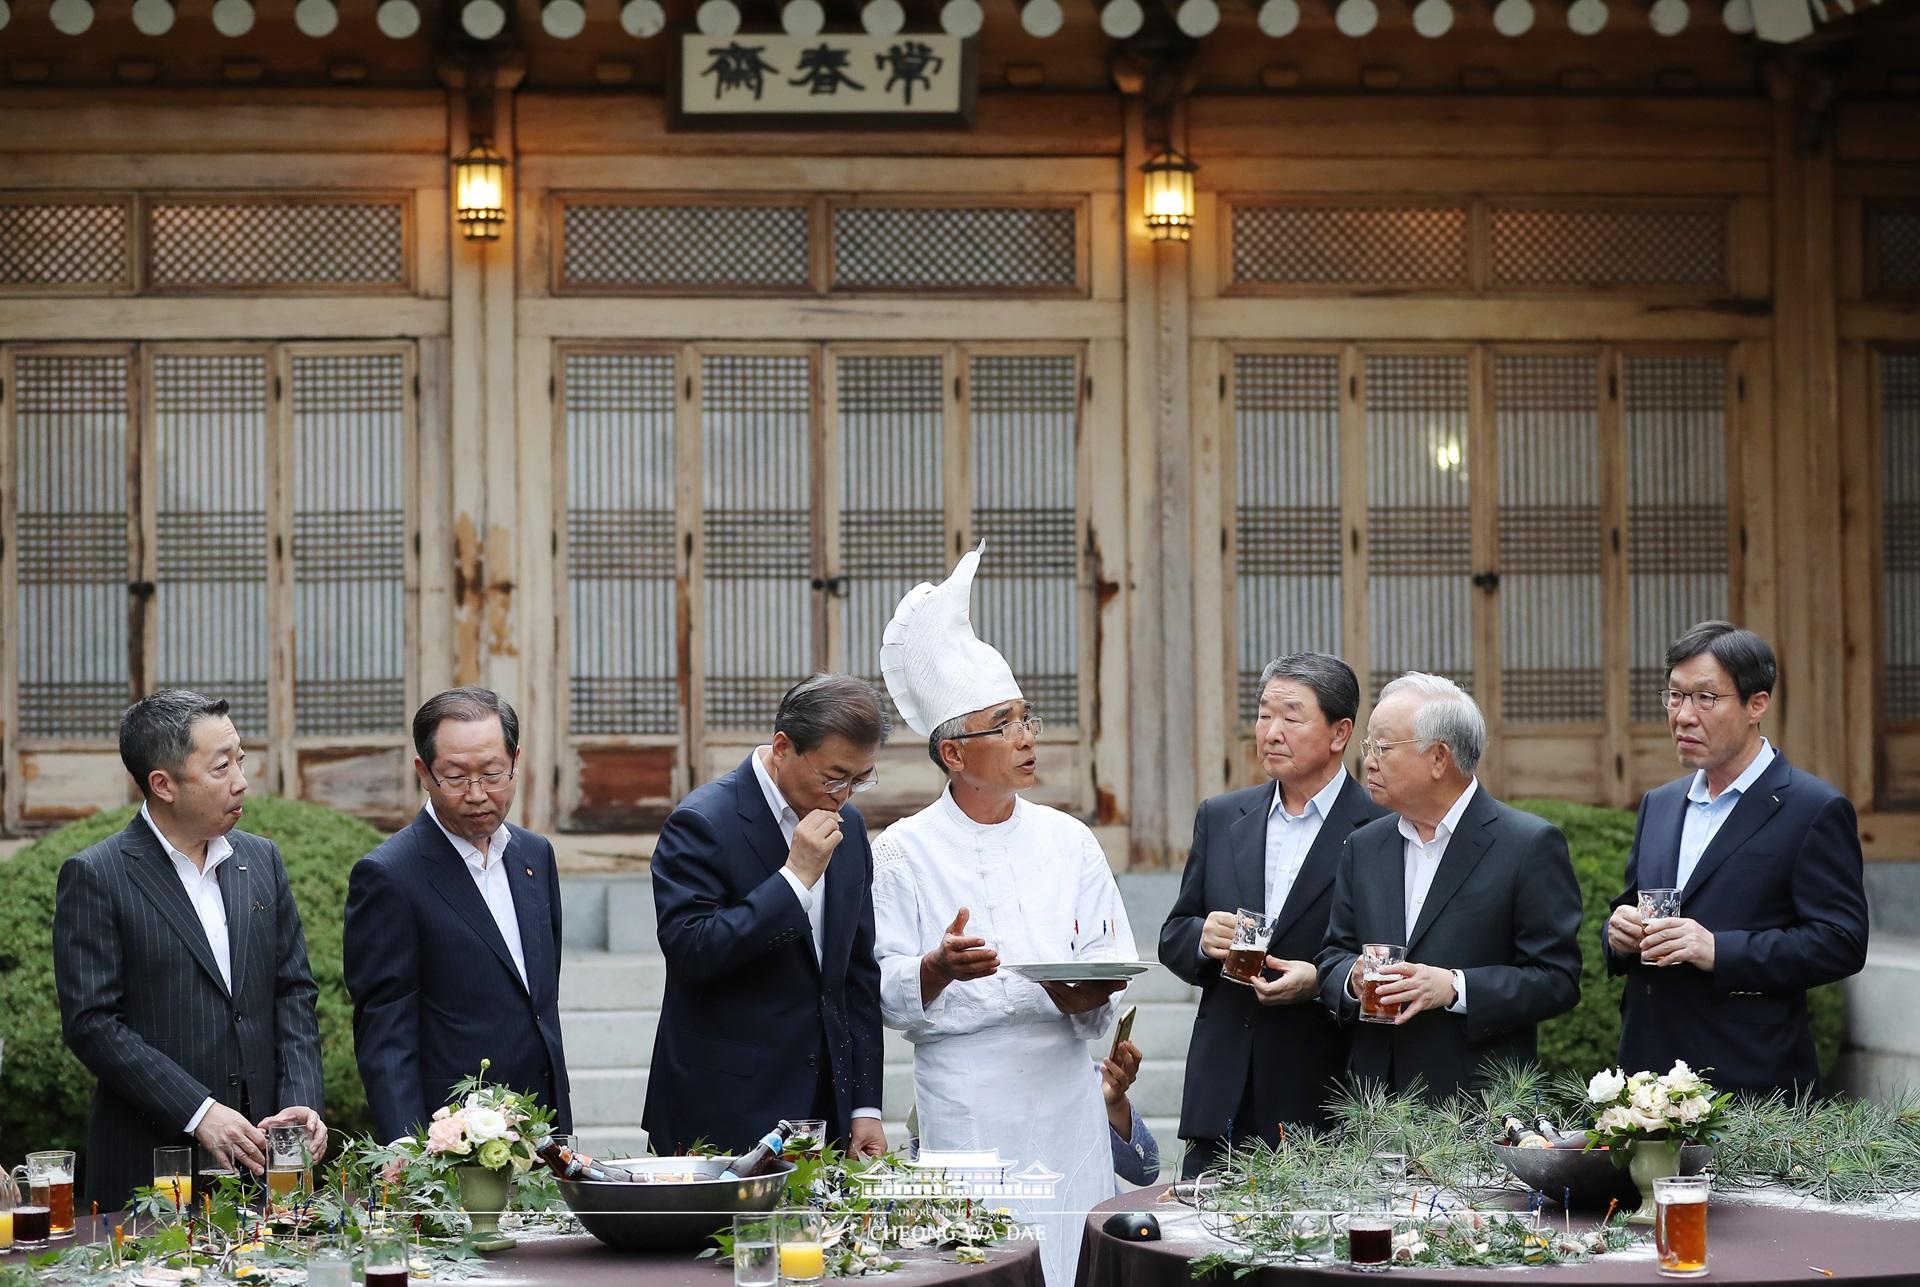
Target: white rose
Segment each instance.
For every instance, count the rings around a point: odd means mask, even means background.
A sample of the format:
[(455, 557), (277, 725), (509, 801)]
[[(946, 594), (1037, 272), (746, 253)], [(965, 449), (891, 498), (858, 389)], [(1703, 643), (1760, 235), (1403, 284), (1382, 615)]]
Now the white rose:
[(1618, 1068), (1611, 1070), (1603, 1070), (1595, 1074), (1588, 1084), (1587, 1095), (1588, 1101), (1596, 1104), (1612, 1102), (1626, 1086), (1626, 1079)]
[(1614, 1106), (1604, 1111), (1596, 1122), (1596, 1130), (1603, 1134), (1618, 1133), (1630, 1128), (1631, 1122), (1629, 1110), (1620, 1106)]
[(1705, 1102), (1697, 1097), (1693, 1097), (1680, 1100), (1673, 1104), (1671, 1111), (1672, 1116), (1683, 1125), (1690, 1125), (1698, 1121), (1701, 1115), (1700, 1105)]
[(465, 1113), (468, 1135), (475, 1143), (482, 1143), (503, 1136), (507, 1129), (505, 1118), (498, 1110), (484, 1107), (470, 1107)]
[(1703, 1084), (1700, 1079), (1683, 1060), (1677, 1060), (1671, 1070), (1659, 1079), (1659, 1083), (1675, 1095), (1689, 1094), (1700, 1089)]
[(1638, 1087), (1656, 1081), (1655, 1075), (1648, 1070), (1640, 1070), (1628, 1077), (1628, 1086)]
[(1644, 1111), (1637, 1109), (1630, 1109), (1627, 1114), (1629, 1124), (1633, 1129), (1651, 1132), (1663, 1130), (1668, 1126), (1664, 1114)]

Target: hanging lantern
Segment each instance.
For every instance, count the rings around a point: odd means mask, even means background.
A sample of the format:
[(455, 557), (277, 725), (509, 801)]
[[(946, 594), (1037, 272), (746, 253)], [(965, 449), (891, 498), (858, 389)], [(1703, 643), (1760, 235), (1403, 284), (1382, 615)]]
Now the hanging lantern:
[(1176, 150), (1167, 149), (1144, 164), (1146, 222), (1153, 241), (1190, 241), (1195, 216), (1194, 174), (1197, 166)]
[(482, 138), (453, 161), (456, 216), (463, 235), (466, 239), (490, 241), (498, 238), (506, 222), (506, 159)]

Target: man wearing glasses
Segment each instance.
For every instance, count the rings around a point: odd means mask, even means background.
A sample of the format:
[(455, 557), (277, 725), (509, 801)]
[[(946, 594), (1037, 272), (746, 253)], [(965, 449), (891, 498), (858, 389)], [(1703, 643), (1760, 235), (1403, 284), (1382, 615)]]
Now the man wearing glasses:
[[(1774, 653), (1762, 637), (1726, 622), (1709, 620), (1688, 630), (1667, 649), (1667, 684), (1660, 694), (1680, 763), (1693, 772), (1646, 794), (1641, 804), (1624, 886), (1602, 935), (1609, 972), (1626, 975), (1620, 1057), (1627, 1070), (1668, 1068), (1676, 1058), (1712, 1071), (1716, 1086), (1757, 1091), (1813, 1089), (1819, 1073), (1806, 1007), (1806, 989), (1858, 973), (1865, 961), (1869, 930), (1857, 822), (1851, 803), (1826, 782), (1791, 766), (1759, 731), (1778, 675)], [(1678, 890), (1679, 915), (1646, 918), (1639, 909), (1641, 889)]]
[(923, 1149), (994, 1150), (1012, 1174), (1037, 1166), (1055, 1176), (1050, 1189), (1009, 1201), (1017, 1219), (1041, 1226), (1042, 1269), (1049, 1287), (1072, 1283), (1087, 1211), (1116, 1191), (1109, 1125), (1099, 1079), (1089, 1075), (1085, 1043), (1113, 1026), (1119, 982), (1034, 981), (1000, 962), (1068, 964), (1070, 973), (1096, 974), (1078, 963), (1136, 959), (1132, 933), (1105, 855), (1087, 826), (1062, 811), (1029, 803), (1018, 794), (1035, 785), (1041, 717), (1028, 705), (1004, 657), (972, 633), (969, 594), (982, 550), (967, 553), (945, 584), (917, 586), (902, 599), (885, 633), (880, 664), (893, 700), (946, 778), (946, 788), (928, 808), (889, 827), (875, 843), (875, 910), (884, 1016), (913, 1043), (916, 1105)]
[(880, 1122), (883, 1054), (872, 889), (872, 860), (864, 821), (851, 797), (876, 785), (875, 759), (890, 730), (875, 686), (848, 674), (812, 676), (785, 693), (775, 716), (773, 737), (729, 773), (696, 789), (674, 809), (661, 831), (650, 866), (659, 940), (668, 967), (642, 1122), (660, 1156), (683, 1152), (698, 1139), (730, 1153), (743, 1153), (781, 1119), (824, 1119), (831, 1140), (854, 1153), (878, 1157), (887, 1148)]
[(478, 1074), (485, 1058), (487, 1080), (531, 1093), (554, 1110), (556, 1131), (571, 1131), (569, 1092), (558, 1009), (562, 904), (551, 842), (509, 823), (520, 751), (518, 718), (512, 706), (487, 688), (463, 687), (440, 693), (423, 704), (412, 720), (416, 773), (428, 800), (413, 822), (358, 861), (350, 873), (343, 934), (343, 974), (354, 1008), (355, 1053), (380, 1140), (393, 1140), (429, 1119), (460, 1079)]

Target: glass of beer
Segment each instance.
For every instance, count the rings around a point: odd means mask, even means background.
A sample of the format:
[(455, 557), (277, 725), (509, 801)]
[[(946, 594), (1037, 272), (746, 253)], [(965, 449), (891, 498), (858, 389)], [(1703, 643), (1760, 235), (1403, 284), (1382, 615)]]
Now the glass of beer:
[(823, 1219), (819, 1212), (809, 1209), (784, 1209), (777, 1213), (779, 1271), (782, 1284), (818, 1284), (825, 1276)]
[(1397, 974), (1386, 972), (1386, 966), (1404, 963), (1406, 948), (1402, 945), (1366, 943), (1360, 955), (1361, 973), (1359, 987), (1360, 1021), (1376, 1023), (1394, 1023), (1402, 1008), (1400, 1003), (1383, 1003), (1377, 998), (1380, 987), (1399, 978)]
[(1658, 1259), (1658, 1271), (1662, 1276), (1703, 1277), (1707, 1272), (1707, 1218), (1710, 1178), (1701, 1176), (1656, 1177), (1654, 1181), (1655, 1213), (1655, 1240)]
[(297, 1125), (279, 1125), (268, 1128), (268, 1167), (266, 1181), (270, 1201), (282, 1201), (290, 1198), (305, 1187), (310, 1165), (305, 1129)]
[[(1642, 888), (1637, 891), (1638, 907), (1644, 925), (1653, 919), (1677, 917), (1680, 913), (1680, 891), (1676, 888)], [(1643, 963), (1653, 963), (1651, 958), (1643, 951), (1640, 958)]]
[(1393, 1213), (1383, 1210), (1363, 1210), (1350, 1213), (1346, 1222), (1349, 1247), (1349, 1268), (1361, 1272), (1385, 1272), (1391, 1262), (1394, 1221)]
[(185, 1146), (163, 1146), (153, 1150), (153, 1186), (172, 1200), (177, 1211), (183, 1213), (190, 1209), (193, 1201), (193, 1185), (192, 1148)]
[(1249, 986), (1261, 976), (1273, 930), (1274, 919), (1262, 912), (1239, 908), (1236, 912), (1236, 929), (1222, 967), (1222, 977)]
[(13, 1200), (11, 1222), (12, 1244), (20, 1249), (46, 1247), (50, 1234), (50, 1214), (46, 1205), (31, 1197), (31, 1181), (25, 1164), (15, 1167), (0, 1186)]
[(73, 1184), (76, 1154), (70, 1150), (51, 1150), (27, 1154), (26, 1164), (30, 1179), (32, 1201), (35, 1206), (45, 1206), (49, 1213), (49, 1236), (54, 1239), (71, 1237), (74, 1233), (74, 1207)]

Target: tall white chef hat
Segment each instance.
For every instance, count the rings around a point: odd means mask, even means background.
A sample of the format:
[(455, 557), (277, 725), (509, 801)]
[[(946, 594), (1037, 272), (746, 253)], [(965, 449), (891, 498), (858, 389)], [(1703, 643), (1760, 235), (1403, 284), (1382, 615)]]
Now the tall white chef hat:
[(885, 631), (880, 652), (881, 668), (889, 693), (909, 726), (923, 738), (949, 719), (1023, 696), (1003, 655), (975, 635), (970, 619), (970, 589), (985, 547), (985, 541), (964, 556), (942, 584), (920, 583), (903, 597)]

